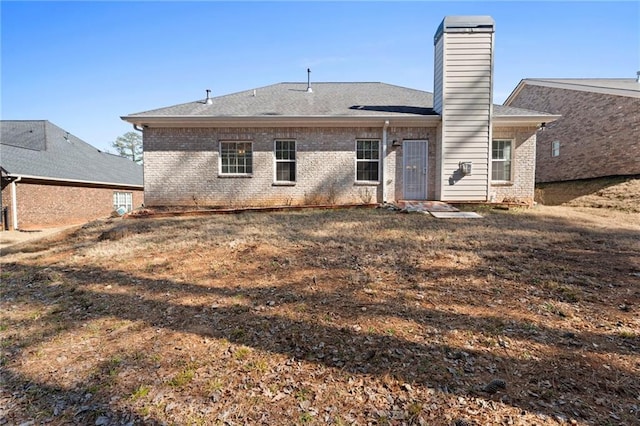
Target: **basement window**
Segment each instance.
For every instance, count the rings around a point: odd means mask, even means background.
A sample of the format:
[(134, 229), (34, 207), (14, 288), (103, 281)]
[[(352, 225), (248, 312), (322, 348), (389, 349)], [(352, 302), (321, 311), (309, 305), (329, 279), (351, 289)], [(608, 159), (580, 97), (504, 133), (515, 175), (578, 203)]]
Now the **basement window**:
[(558, 140), (554, 140), (552, 143), (552, 157), (558, 157), (560, 154), (560, 141)]
[(379, 182), (379, 156), (380, 140), (356, 140), (356, 182)]
[(121, 208), (130, 213), (133, 209), (132, 192), (113, 192), (113, 210), (116, 211)]
[(252, 174), (252, 142), (220, 142), (220, 175), (237, 176), (244, 176)]

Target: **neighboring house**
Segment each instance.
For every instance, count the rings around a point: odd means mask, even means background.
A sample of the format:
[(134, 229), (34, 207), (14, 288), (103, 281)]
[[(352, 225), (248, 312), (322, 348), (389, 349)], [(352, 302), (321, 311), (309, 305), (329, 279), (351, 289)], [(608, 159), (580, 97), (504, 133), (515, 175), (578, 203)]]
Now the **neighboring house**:
[(283, 83), (212, 98), (207, 94), (206, 99), (121, 117), (143, 132), (145, 183), (145, 202), (147, 206), (249, 206), (374, 203), (408, 200), (477, 201), (533, 201), (536, 132), (541, 123), (556, 120), (554, 115), (492, 104), (494, 22), (491, 17), (446, 17), (435, 34), (435, 94), (382, 83)]
[(0, 158), (2, 190), (3, 229), (29, 229), (76, 224), (107, 216), (120, 207), (128, 211), (143, 204), (143, 170), (141, 166), (125, 158), (102, 152), (46, 120), (1, 120), (0, 125)]
[(508, 106), (533, 109), (563, 115), (560, 119), (546, 126), (544, 132), (539, 132), (537, 140), (536, 182), (543, 183), (611, 176), (640, 175), (640, 81), (632, 78), (609, 78), (605, 79), (523, 79), (504, 103)]

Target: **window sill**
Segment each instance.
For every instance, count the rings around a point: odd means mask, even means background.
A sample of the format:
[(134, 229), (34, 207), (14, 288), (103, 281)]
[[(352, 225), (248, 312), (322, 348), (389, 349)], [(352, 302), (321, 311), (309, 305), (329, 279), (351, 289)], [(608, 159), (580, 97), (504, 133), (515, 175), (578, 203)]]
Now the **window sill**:
[(283, 187), (291, 186), (295, 186), (296, 184), (296, 182), (286, 182), (282, 181), (284, 182), (274, 182), (273, 181), (272, 186), (285, 186)]
[(492, 181), (491, 184), (493, 186), (500, 186), (504, 187), (508, 186), (512, 186), (515, 184), (511, 181)]
[(218, 174), (218, 178), (251, 178), (254, 176), (251, 174)]
[(380, 182), (378, 181), (355, 181), (354, 184), (356, 186), (376, 186), (380, 185)]

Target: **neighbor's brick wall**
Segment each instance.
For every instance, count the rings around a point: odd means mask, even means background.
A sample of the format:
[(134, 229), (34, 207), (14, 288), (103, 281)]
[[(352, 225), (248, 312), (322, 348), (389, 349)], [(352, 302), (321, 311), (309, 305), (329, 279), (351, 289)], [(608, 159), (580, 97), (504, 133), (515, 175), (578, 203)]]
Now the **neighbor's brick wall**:
[[(382, 127), (368, 128), (147, 128), (144, 133), (144, 150), (145, 198), (147, 206), (252, 206), (277, 205), (374, 203), (382, 201), (382, 183), (365, 185), (355, 183), (355, 139), (368, 138), (382, 140)], [(253, 141), (253, 175), (249, 177), (222, 177), (218, 175), (219, 141)], [(274, 186), (274, 171), (273, 148), (275, 139), (292, 139), (297, 141), (297, 180), (294, 186)], [(388, 128), (388, 154), (387, 173), (383, 180), (387, 183), (388, 199), (393, 200), (402, 190), (401, 174), (391, 174), (397, 161), (402, 162), (401, 149), (390, 147), (393, 139), (422, 139), (434, 136), (423, 129)]]
[[(640, 174), (640, 99), (636, 98), (538, 86), (526, 85), (510, 105), (512, 106), (559, 114), (564, 117), (553, 123), (549, 123), (545, 131), (538, 134), (536, 182), (550, 182), (618, 175), (631, 175)], [(560, 141), (560, 156), (552, 157), (552, 143), (555, 139)]]
[[(40, 184), (20, 182), (16, 184), (17, 192), (18, 227), (23, 230), (79, 224), (103, 217), (108, 217), (113, 210), (113, 191), (132, 192), (134, 209), (141, 206), (143, 202), (143, 190), (117, 190), (106, 188), (94, 188)], [(13, 229), (11, 210), (10, 184), (3, 192), (3, 207), (9, 207), (9, 213), (10, 229)]]
[(503, 184), (490, 184), (489, 199), (498, 202), (522, 202), (533, 205), (535, 189), (535, 171), (536, 145), (537, 129), (533, 127), (528, 128), (510, 127), (493, 128), (493, 139), (512, 139), (515, 143), (515, 147), (512, 166), (513, 179), (512, 182)]

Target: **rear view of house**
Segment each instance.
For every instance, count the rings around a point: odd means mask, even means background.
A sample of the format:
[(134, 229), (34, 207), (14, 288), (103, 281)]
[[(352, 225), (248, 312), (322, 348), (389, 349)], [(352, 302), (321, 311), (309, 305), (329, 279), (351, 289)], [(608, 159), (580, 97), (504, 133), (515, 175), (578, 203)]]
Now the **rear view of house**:
[(0, 159), (2, 187), (2, 213), (4, 229), (28, 229), (76, 224), (107, 216), (117, 208), (127, 212), (143, 204), (142, 166), (124, 158), (102, 152), (66, 131), (45, 120), (2, 120), (0, 124)]
[(563, 115), (560, 119), (546, 126), (546, 130), (537, 135), (536, 182), (544, 183), (614, 176), (625, 176), (640, 175), (640, 72), (639, 79), (628, 78), (572, 79), (523, 79), (505, 102), (507, 106), (533, 109)]
[(556, 120), (556, 115), (492, 104), (494, 31), (494, 20), (489, 16), (445, 17), (435, 34), (434, 93), (375, 82), (333, 82), (281, 83), (227, 95), (206, 98), (201, 100), (121, 117), (142, 131), (145, 156), (145, 203), (149, 206), (245, 206), (376, 203), (404, 200), (477, 201), (533, 201), (536, 133), (541, 123)]

